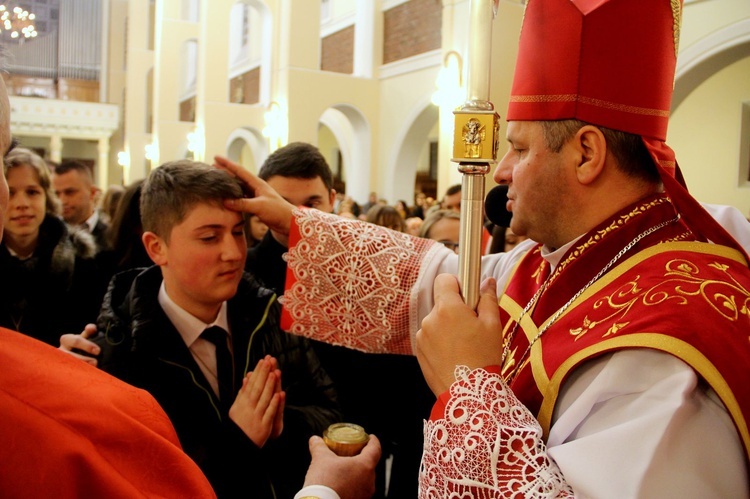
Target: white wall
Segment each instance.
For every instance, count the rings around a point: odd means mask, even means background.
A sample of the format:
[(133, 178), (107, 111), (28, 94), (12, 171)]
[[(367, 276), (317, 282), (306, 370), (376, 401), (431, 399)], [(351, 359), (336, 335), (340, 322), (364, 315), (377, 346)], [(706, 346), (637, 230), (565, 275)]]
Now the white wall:
[[(750, 182), (745, 178), (740, 180), (740, 156), (742, 103), (750, 101), (750, 56), (718, 72), (693, 91), (688, 97), (672, 114), (667, 142), (675, 151), (678, 162), (685, 176), (690, 192), (701, 201), (735, 206), (746, 215), (750, 213)], [(744, 134), (750, 134), (750, 130), (745, 130)]]

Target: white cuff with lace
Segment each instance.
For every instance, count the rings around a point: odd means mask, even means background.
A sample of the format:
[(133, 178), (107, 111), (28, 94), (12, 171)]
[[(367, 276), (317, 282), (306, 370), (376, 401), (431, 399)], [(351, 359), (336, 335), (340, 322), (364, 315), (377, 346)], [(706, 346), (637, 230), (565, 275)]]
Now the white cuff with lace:
[(340, 499), (340, 496), (332, 489), (328, 487), (320, 485), (312, 485), (302, 488), (294, 497), (294, 499)]
[(455, 374), (456, 380), (451, 387), (443, 418), (425, 423), (425, 446), (420, 475), (420, 498), (465, 497), (500, 498), (511, 497), (539, 498), (572, 497), (572, 492), (556, 463), (547, 454), (546, 446), (542, 439), (542, 429), (532, 414), (514, 395), (500, 375), (481, 369), (470, 370), (464, 366), (457, 366)]

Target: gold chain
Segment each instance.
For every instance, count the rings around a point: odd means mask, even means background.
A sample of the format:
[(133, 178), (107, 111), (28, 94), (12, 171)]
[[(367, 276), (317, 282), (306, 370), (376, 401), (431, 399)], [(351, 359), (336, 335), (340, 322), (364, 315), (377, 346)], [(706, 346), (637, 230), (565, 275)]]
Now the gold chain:
[[(639, 234), (629, 243), (624, 247), (586, 284), (559, 309), (555, 313), (542, 327), (531, 341), (521, 357), (519, 359), (518, 363), (506, 380), (509, 384), (517, 375), (526, 358), (530, 353), (532, 347), (541, 337), (557, 320), (570, 306), (573, 302), (610, 269), (613, 265), (642, 239), (664, 227), (679, 220), (680, 216), (679, 213), (675, 218), (660, 223)], [(501, 367), (504, 367), (510, 350), (510, 346), (518, 331), (520, 322), (524, 316), (537, 302), (543, 293), (547, 288), (553, 274), (552, 273), (547, 278), (543, 284), (523, 309), (513, 328), (504, 344), (503, 352), (501, 362)]]

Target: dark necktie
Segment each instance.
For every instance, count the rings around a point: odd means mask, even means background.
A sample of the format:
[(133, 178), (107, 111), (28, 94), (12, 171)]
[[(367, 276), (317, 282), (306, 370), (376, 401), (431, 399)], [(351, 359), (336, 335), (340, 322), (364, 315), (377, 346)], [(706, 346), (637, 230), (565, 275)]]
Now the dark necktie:
[(219, 389), (219, 397), (222, 405), (227, 411), (234, 401), (234, 389), (233, 360), (228, 345), (228, 335), (226, 331), (220, 327), (216, 326), (212, 326), (204, 331), (201, 335), (202, 338), (214, 344), (216, 348), (217, 377)]

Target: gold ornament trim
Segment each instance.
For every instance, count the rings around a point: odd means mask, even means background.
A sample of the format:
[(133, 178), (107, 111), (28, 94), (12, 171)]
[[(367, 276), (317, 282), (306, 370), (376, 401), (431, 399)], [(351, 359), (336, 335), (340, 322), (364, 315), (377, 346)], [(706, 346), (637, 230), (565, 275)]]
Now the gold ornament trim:
[(487, 112), (456, 110), (454, 114), (454, 125), (453, 156), (451, 161), (458, 163), (479, 163), (488, 164), (497, 162), (497, 151), (499, 147), (499, 115), (493, 111)]
[(615, 337), (595, 344), (574, 354), (563, 363), (544, 386), (537, 384), (543, 399), (537, 418), (543, 430), (545, 443), (549, 435), (553, 413), (562, 383), (567, 377), (569, 372), (585, 360), (600, 353), (629, 348), (648, 348), (668, 353), (685, 362), (699, 373), (709, 384), (724, 404), (737, 427), (744, 444), (746, 454), (750, 459), (750, 436), (745, 415), (743, 415), (739, 404), (728, 384), (715, 366), (697, 349), (684, 341), (662, 334), (643, 332), (620, 337)]
[(567, 266), (582, 255), (587, 250), (617, 230), (623, 227), (633, 219), (647, 212), (651, 209), (665, 203), (670, 203), (669, 199), (665, 197), (660, 197), (649, 202), (637, 206), (627, 213), (614, 220), (606, 227), (598, 231), (586, 240), (580, 242), (564, 261), (559, 263), (550, 279), (550, 285)]
[(640, 303), (647, 307), (661, 305), (667, 302), (678, 305), (687, 306), (693, 298), (701, 298), (718, 314), (717, 319), (721, 318), (734, 322), (745, 316), (750, 320), (750, 291), (744, 287), (728, 272), (730, 266), (717, 262), (713, 262), (706, 265), (724, 273), (725, 280), (713, 279), (701, 276), (702, 267), (685, 258), (677, 258), (666, 263), (662, 281), (646, 289), (639, 286), (640, 275), (625, 283), (611, 294), (596, 301), (593, 305), (593, 312), (601, 311), (604, 315), (593, 320), (594, 313), (585, 316), (580, 327), (569, 330), (576, 341), (603, 323), (610, 323), (616, 316), (620, 322), (615, 322), (601, 337), (613, 335), (631, 322), (624, 320), (634, 306)]
[(509, 98), (511, 103), (539, 103), (578, 102), (590, 105), (605, 109), (613, 110), (633, 114), (668, 118), (670, 114), (669, 110), (658, 109), (634, 106), (574, 94), (542, 95), (513, 95)]
[(681, 30), (682, 8), (682, 0), (670, 0), (671, 7), (673, 19), (673, 35), (674, 47), (675, 59), (678, 56), (679, 44)]
[(735, 249), (715, 244), (690, 241), (680, 241), (676, 242), (664, 242), (639, 252), (612, 269), (582, 294), (570, 308), (558, 320), (564, 318), (570, 310), (574, 309), (576, 305), (586, 300), (619, 277), (640, 263), (654, 256), (664, 252), (673, 252), (684, 251), (716, 256), (718, 258), (724, 258), (738, 263), (744, 266), (748, 265), (743, 256)]

